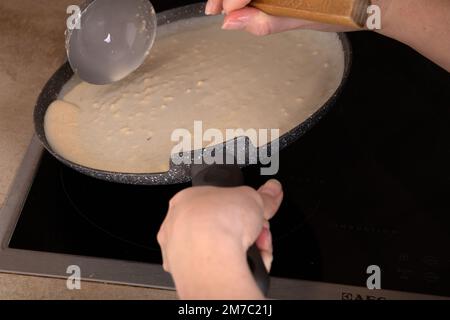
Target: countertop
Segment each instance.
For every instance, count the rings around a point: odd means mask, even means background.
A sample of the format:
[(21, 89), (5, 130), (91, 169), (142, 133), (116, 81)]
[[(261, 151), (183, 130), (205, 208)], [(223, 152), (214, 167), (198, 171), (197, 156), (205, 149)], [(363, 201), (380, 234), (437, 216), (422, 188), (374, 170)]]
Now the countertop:
[[(1, 0), (0, 5), (0, 165), (0, 208), (4, 203), (14, 177), (33, 134), (32, 112), (37, 97), (45, 83), (65, 59), (64, 39), (65, 21), (68, 16), (65, 11), (68, 5), (80, 2), (76, 0)], [(8, 274), (0, 274), (0, 299), (176, 299), (176, 292), (117, 285), (83, 282), (81, 290), (75, 290), (71, 291), (67, 289), (65, 280)]]

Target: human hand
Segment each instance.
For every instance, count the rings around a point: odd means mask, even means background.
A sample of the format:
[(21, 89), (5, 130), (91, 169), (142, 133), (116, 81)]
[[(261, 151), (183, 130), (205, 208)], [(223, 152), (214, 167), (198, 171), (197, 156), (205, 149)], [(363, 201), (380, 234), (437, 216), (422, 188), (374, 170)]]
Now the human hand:
[[(347, 27), (320, 23), (298, 19), (282, 17), (277, 17), (266, 14), (258, 9), (247, 6), (252, 0), (209, 0), (206, 7), (206, 14), (212, 15), (224, 12), (225, 18), (223, 28), (227, 30), (244, 30), (257, 35), (265, 35), (295, 29), (309, 29), (321, 31), (340, 32), (351, 31), (358, 30)], [(387, 11), (388, 3), (392, 0), (372, 0), (372, 3), (380, 6), (383, 13)]]
[(280, 206), (283, 196), (281, 184), (275, 180), (271, 180), (256, 191), (249, 187), (226, 188), (208, 187), (195, 187), (183, 190), (172, 198), (166, 218), (163, 223), (157, 236), (162, 250), (164, 269), (172, 274), (180, 298), (187, 299), (257, 299), (264, 298), (256, 284), (248, 266), (246, 252), (255, 242), (260, 251), (266, 267), (269, 271), (272, 260), (272, 243), (269, 222)]

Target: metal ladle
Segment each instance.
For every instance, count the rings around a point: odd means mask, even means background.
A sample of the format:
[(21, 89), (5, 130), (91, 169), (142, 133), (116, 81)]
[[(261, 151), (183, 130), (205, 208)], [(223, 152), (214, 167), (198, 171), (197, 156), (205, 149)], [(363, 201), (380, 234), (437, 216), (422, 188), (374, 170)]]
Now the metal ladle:
[(121, 80), (135, 70), (143, 63), (150, 51), (155, 39), (157, 23), (156, 13), (149, 0), (90, 0), (82, 10), (79, 19), (79, 28), (74, 28), (66, 33), (66, 49), (69, 62), (73, 70), (83, 80), (90, 83), (100, 85), (107, 84)]

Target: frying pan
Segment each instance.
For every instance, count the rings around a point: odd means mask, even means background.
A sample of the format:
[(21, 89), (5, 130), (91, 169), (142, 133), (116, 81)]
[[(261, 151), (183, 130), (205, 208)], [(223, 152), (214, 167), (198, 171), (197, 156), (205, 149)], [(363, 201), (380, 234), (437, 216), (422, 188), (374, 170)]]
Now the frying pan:
[[(181, 183), (192, 181), (193, 186), (207, 185), (229, 187), (243, 185), (244, 183), (240, 167), (236, 165), (191, 165), (187, 164), (175, 165), (171, 163), (169, 172), (160, 173), (150, 173), (140, 174), (103, 171), (86, 167), (67, 160), (52, 149), (47, 140), (44, 128), (44, 118), (47, 110), (51, 103), (56, 100), (64, 85), (71, 79), (74, 74), (67, 61), (55, 73), (46, 84), (38, 98), (34, 113), (35, 133), (47, 151), (60, 161), (71, 168), (89, 176), (112, 182), (139, 185), (156, 185)], [(345, 54), (345, 66), (343, 78), (340, 85), (332, 97), (313, 115), (279, 138), (277, 148), (272, 148), (270, 143), (259, 148), (266, 148), (265, 152), (268, 156), (286, 147), (298, 139), (317, 123), (327, 112), (333, 104), (342, 89), (350, 70), (352, 53), (348, 38), (343, 34), (339, 34)], [(204, 4), (194, 4), (158, 13), (158, 26), (184, 19), (204, 16)], [(250, 268), (257, 283), (261, 290), (266, 294), (269, 286), (269, 278), (258, 250), (254, 244), (249, 250), (247, 255)], [(214, 149), (226, 153), (231, 142), (226, 142)], [(249, 150), (249, 138), (243, 137), (245, 143), (238, 145)], [(192, 159), (202, 155), (202, 150), (192, 151)], [(244, 165), (252, 163), (248, 153)]]

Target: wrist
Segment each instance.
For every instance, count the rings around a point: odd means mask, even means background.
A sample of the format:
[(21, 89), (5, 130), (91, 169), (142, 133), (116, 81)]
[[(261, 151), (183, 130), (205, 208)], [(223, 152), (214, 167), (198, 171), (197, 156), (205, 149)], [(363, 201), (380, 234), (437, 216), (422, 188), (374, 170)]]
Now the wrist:
[(189, 249), (189, 254), (171, 258), (171, 273), (175, 283), (180, 298), (185, 299), (261, 299), (263, 297), (255, 282), (248, 266), (245, 249), (235, 241), (231, 241), (226, 238), (216, 239), (209, 237), (198, 237), (196, 241), (191, 243), (187, 246)]

